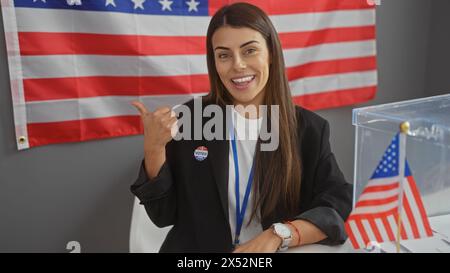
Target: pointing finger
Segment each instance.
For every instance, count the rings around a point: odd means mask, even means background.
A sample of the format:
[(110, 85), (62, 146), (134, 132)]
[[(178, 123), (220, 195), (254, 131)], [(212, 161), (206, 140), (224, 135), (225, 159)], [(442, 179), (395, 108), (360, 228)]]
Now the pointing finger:
[(138, 101), (133, 101), (131, 104), (137, 108), (137, 109), (140, 113), (142, 115), (149, 113), (149, 112), (143, 103), (142, 103)]

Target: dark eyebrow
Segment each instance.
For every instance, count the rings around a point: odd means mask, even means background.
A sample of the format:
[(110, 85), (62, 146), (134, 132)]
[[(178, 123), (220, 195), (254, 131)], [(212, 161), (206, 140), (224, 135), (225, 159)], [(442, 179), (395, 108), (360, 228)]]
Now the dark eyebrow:
[[(252, 43), (259, 43), (258, 41), (254, 40), (247, 42), (241, 45), (240, 48), (242, 48)], [(213, 50), (221, 49), (225, 50), (229, 50), (229, 48), (220, 46), (217, 47)]]

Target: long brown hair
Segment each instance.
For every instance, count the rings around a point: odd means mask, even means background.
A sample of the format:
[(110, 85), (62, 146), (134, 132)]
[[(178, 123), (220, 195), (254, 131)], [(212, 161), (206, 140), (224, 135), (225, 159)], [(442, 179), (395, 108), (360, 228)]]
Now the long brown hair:
[(205, 99), (213, 103), (223, 106), (233, 103), (233, 99), (221, 81), (216, 68), (212, 41), (212, 37), (216, 30), (223, 26), (240, 27), (246, 27), (258, 31), (265, 39), (270, 55), (271, 62), (269, 70), (269, 78), (265, 88), (263, 104), (267, 105), (269, 116), (271, 105), (279, 105), (279, 128), (271, 128), (279, 131), (279, 147), (274, 151), (260, 151), (261, 140), (258, 141), (255, 154), (254, 195), (255, 206), (251, 218), (255, 217), (258, 208), (260, 208), (262, 218), (272, 215), (279, 204), (289, 217), (294, 217), (298, 212), (300, 195), (301, 175), (301, 166), (300, 157), (298, 153), (297, 120), (288, 82), (285, 72), (285, 66), (280, 43), (276, 30), (267, 15), (258, 7), (245, 3), (236, 3), (223, 7), (217, 11), (210, 21), (207, 33), (207, 61), (211, 91)]

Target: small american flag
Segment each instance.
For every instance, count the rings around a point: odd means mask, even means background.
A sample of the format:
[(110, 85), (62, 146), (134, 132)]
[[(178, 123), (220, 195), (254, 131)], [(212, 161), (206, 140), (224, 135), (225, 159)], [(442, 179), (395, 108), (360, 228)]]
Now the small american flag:
[[(8, 54), (17, 141), (19, 149), (54, 143), (82, 141), (101, 138), (140, 134), (142, 130), (138, 113), (129, 103), (134, 100), (141, 100), (152, 110), (156, 106), (183, 103), (192, 97), (207, 94), (209, 90), (205, 52), (206, 48), (205, 34), (212, 15), (225, 4), (236, 2), (229, 0), (1, 0)], [(247, 0), (267, 11), (279, 33), (294, 101), (311, 110), (342, 106), (366, 101), (374, 98), (377, 84), (375, 34), (375, 7), (365, 0)]]
[[(397, 240), (399, 212), (401, 216), (401, 221), (400, 236), (402, 240), (411, 239), (415, 239), (432, 236), (432, 232), (422, 200), (414, 179), (405, 156), (405, 136), (397, 134), (389, 145), (375, 171), (361, 194), (345, 224), (346, 231), (352, 244), (355, 249), (364, 248), (368, 246), (370, 242), (376, 242), (380, 243), (384, 242)], [(404, 178), (400, 173), (400, 169), (404, 169)], [(401, 158), (404, 158), (404, 166), (401, 166)]]

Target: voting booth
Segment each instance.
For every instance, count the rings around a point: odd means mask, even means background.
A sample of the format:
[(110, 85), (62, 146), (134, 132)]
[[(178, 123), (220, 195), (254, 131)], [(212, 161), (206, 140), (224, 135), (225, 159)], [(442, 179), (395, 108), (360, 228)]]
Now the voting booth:
[[(389, 195), (392, 190), (385, 186), (385, 193), (380, 185), (390, 177), (377, 174), (388, 173), (402, 167), (406, 175), (414, 181), (417, 189), (416, 195), (412, 194), (405, 208), (405, 195), (399, 200), (404, 216), (400, 231), (416, 235), (420, 233), (421, 225), (417, 223), (408, 225), (408, 220), (420, 220), (421, 213), (425, 214), (431, 228), (432, 236), (403, 239), (399, 240), (402, 252), (450, 252), (450, 95), (446, 95), (360, 108), (353, 110), (353, 124), (356, 128), (355, 149), (354, 194), (354, 211), (357, 204), (364, 205), (371, 204), (388, 209), (389, 200), (382, 198)], [(381, 236), (381, 232), (392, 232), (395, 237), (398, 230), (386, 230), (383, 226), (388, 226), (389, 222), (379, 220), (373, 221), (367, 227), (368, 231), (363, 234), (356, 232), (356, 236), (365, 236), (374, 241)], [(405, 126), (404, 139), (404, 152), (407, 163), (402, 166), (397, 161), (401, 161), (396, 152), (402, 135), (401, 125)], [(369, 192), (373, 197), (377, 190), (383, 191), (378, 202), (365, 201), (358, 203), (363, 195)], [(381, 242), (380, 247), (382, 252), (395, 252), (395, 242)], [(369, 182), (374, 180), (378, 183), (378, 187), (372, 187), (372, 192), (366, 190)], [(403, 184), (402, 189), (404, 194), (409, 190)], [(415, 202), (419, 203), (418, 207), (412, 208)], [(419, 209), (421, 199), (423, 210)], [(420, 200), (413, 197), (419, 196)]]

